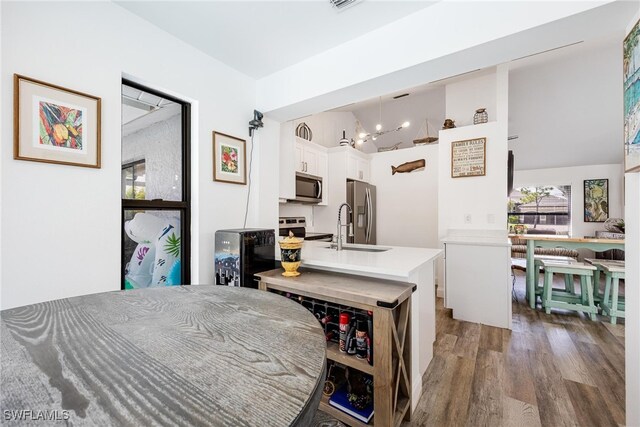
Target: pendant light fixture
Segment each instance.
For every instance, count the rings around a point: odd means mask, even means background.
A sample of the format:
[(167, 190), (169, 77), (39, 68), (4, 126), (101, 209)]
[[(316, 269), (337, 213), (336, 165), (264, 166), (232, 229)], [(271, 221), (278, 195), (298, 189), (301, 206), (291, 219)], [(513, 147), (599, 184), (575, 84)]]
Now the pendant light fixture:
[(402, 124), (394, 128), (386, 130), (383, 130), (382, 121), (382, 106), (381, 97), (379, 97), (379, 120), (375, 127), (376, 132), (372, 133), (361, 132), (358, 136), (360, 138), (356, 141), (358, 145), (361, 145), (371, 139), (371, 140), (375, 141), (379, 137), (388, 133), (395, 132), (410, 126), (410, 122), (408, 121), (403, 122)]

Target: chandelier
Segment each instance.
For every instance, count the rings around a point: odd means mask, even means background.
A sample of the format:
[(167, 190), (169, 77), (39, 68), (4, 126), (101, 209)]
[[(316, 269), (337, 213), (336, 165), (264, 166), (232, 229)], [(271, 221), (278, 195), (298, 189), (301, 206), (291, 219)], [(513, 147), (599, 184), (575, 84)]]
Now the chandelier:
[(359, 133), (358, 138), (359, 138), (356, 142), (359, 146), (370, 140), (374, 141), (379, 137), (383, 135), (401, 130), (410, 126), (410, 122), (406, 121), (394, 128), (388, 129), (383, 130), (382, 123), (382, 110), (381, 97), (379, 97), (379, 120), (375, 127), (376, 131), (373, 133), (369, 133), (363, 132)]

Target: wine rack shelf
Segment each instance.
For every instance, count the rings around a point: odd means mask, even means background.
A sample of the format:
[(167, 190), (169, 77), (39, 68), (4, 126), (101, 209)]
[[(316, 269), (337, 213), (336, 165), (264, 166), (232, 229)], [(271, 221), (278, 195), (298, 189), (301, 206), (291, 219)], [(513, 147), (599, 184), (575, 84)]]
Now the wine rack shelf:
[(336, 334), (331, 334), (327, 345), (327, 358), (336, 362), (373, 376), (373, 389), (374, 415), (371, 421), (366, 424), (330, 405), (326, 396), (320, 401), (320, 409), (352, 427), (371, 425), (378, 427), (398, 426), (404, 421), (409, 421), (411, 414), (411, 380), (410, 376), (411, 358), (411, 294), (416, 286), (412, 284), (301, 268), (302, 275), (294, 278), (286, 278), (281, 275), (282, 269), (259, 273), (261, 290), (279, 293), (299, 302), (315, 313), (320, 312), (316, 305), (323, 309), (321, 319), (328, 319), (323, 325), (326, 333), (334, 328), (337, 323), (333, 313), (346, 311), (352, 313), (355, 317), (367, 315), (372, 319), (373, 356), (372, 365), (365, 360), (339, 351)]

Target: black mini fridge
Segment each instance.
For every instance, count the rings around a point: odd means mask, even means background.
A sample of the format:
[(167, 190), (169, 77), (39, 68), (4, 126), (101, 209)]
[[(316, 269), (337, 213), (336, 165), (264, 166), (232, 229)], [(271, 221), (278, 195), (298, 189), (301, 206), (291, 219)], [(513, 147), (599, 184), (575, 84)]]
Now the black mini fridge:
[(231, 229), (215, 231), (215, 281), (217, 285), (236, 286), (248, 287), (257, 289), (259, 280), (254, 274), (276, 268), (275, 253), (275, 231), (271, 229)]

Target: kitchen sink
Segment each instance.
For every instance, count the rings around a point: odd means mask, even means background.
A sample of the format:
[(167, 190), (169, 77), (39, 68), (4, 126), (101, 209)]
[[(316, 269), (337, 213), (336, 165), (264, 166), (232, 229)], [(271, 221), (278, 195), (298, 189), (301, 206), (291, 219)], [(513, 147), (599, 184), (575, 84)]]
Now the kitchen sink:
[[(350, 251), (371, 252), (375, 253), (388, 251), (391, 248), (380, 248), (372, 247), (350, 246), (343, 246), (341, 250)], [(332, 245), (330, 246), (326, 246), (325, 248), (336, 250), (336, 246)]]

